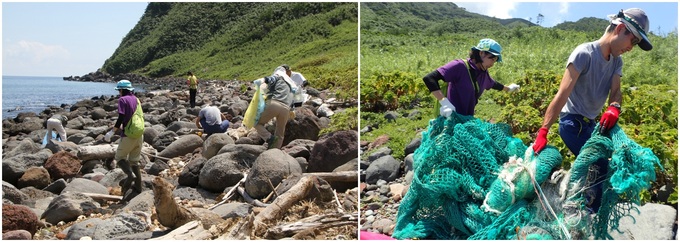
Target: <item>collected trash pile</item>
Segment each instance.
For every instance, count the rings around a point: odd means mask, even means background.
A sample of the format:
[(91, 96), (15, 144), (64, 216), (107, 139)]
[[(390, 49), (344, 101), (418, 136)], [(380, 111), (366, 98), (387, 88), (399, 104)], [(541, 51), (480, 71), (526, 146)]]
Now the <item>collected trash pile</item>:
[[(537, 155), (519, 139), (513, 137), (509, 125), (502, 123), (493, 124), (475, 118), (454, 113), (448, 118), (441, 117), (431, 120), (427, 131), (423, 132), (422, 143), (414, 155), (414, 177), (409, 190), (400, 205), (393, 237), (399, 239), (479, 239), (483, 240), (514, 239), (612, 239), (608, 232), (618, 228), (619, 219), (631, 214), (632, 203), (640, 204), (639, 192), (650, 187), (650, 182), (655, 180), (654, 163), (661, 167), (659, 160), (649, 148), (642, 147), (627, 137), (617, 125), (605, 136), (596, 131), (583, 147), (569, 171), (558, 169), (563, 161), (558, 149), (549, 145)], [(596, 214), (586, 208), (584, 190), (594, 184), (590, 165), (601, 158), (610, 158), (609, 171), (605, 180), (601, 204)]]

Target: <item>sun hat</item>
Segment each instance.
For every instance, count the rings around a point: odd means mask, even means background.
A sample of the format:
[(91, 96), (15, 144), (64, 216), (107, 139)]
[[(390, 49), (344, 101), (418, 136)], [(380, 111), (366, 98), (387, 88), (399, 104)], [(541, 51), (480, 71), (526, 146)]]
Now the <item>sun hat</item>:
[(485, 51), (490, 53), (498, 57), (497, 63), (498, 62), (502, 62), (502, 57), (501, 55), (502, 49), (501, 45), (496, 42), (495, 40), (491, 39), (481, 39), (477, 46), (471, 48), (481, 51)]
[(128, 80), (122, 80), (118, 82), (116, 88), (114, 89), (118, 90), (125, 89), (132, 91), (134, 90), (130, 81)]
[(652, 49), (653, 47), (647, 36), (647, 32), (649, 31), (649, 22), (648, 18), (646, 14), (642, 9), (636, 8), (631, 8), (626, 10), (622, 10), (617, 14), (609, 15), (611, 22), (615, 24), (624, 23), (626, 26), (640, 41), (638, 45), (642, 50), (648, 51)]

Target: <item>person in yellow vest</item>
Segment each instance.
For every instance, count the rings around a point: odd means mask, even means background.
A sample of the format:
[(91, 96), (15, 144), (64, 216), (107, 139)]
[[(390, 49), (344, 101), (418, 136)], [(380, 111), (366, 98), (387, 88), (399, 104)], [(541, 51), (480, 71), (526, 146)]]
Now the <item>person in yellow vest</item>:
[(190, 71), (186, 74), (188, 75), (187, 81), (187, 85), (189, 85), (190, 100), (190, 104), (191, 108), (194, 108), (196, 103), (195, 101), (196, 97), (198, 84), (198, 80), (196, 76)]

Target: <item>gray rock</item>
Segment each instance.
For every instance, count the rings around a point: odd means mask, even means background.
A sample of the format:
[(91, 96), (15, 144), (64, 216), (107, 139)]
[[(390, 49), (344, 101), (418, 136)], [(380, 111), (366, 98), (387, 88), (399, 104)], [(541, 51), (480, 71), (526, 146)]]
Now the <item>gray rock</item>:
[(147, 171), (147, 174), (156, 176), (160, 174), (163, 170), (169, 169), (170, 167), (165, 161), (158, 159), (160, 160), (156, 160)]
[(408, 154), (404, 159), (404, 168), (405, 172), (412, 171), (413, 171), (414, 156), (412, 152), (411, 154)]
[(135, 211), (150, 212), (154, 205), (154, 198), (153, 191), (147, 190), (141, 193), (130, 200), (123, 208), (116, 211), (116, 213), (120, 213), (124, 211), (128, 211), (130, 212)]
[(254, 198), (263, 198), (273, 191), (271, 186), (276, 186), (285, 178), (293, 174), (301, 174), (302, 172), (301, 167), (295, 159), (282, 151), (278, 149), (270, 149), (261, 154), (254, 163), (246, 179), (244, 187), (247, 193)]
[(195, 123), (193, 122), (180, 121), (176, 121), (167, 126), (167, 130), (169, 130), (175, 132), (176, 132), (183, 128), (192, 129), (198, 129)]
[(2, 236), (2, 240), (32, 240), (32, 235), (29, 231), (23, 230), (14, 230), (12, 231), (8, 231), (3, 233)]
[(11, 150), (7, 152), (3, 155), (3, 160), (9, 158), (13, 157), (20, 154), (31, 154), (39, 152), (41, 150), (40, 145), (34, 142), (33, 140), (29, 139), (25, 139), (20, 142), (18, 146)]
[(69, 192), (63, 193), (51, 201), (48, 207), (40, 218), (52, 224), (56, 224), (61, 221), (68, 222), (76, 220), (78, 216), (84, 214), (86, 210), (93, 210), (101, 207), (100, 205), (91, 198), (80, 193), (76, 192), (76, 193)]
[(67, 184), (65, 180), (62, 178), (59, 179), (53, 182), (43, 189), (43, 190), (48, 191), (54, 194), (60, 194)]
[(419, 137), (414, 139), (404, 148), (405, 155), (408, 155), (414, 153), (416, 149), (420, 147), (422, 138)]
[(199, 176), (199, 185), (210, 191), (217, 192), (222, 192), (227, 187), (237, 184), (243, 177), (243, 172), (248, 168), (238, 163), (238, 161), (233, 159), (232, 153), (225, 153), (213, 157), (205, 163), (201, 169)]
[(399, 172), (400, 162), (392, 157), (393, 156), (388, 155), (378, 159), (370, 164), (370, 165), (366, 170), (366, 183), (374, 183), (381, 179), (388, 182), (393, 181), (399, 176)]
[(384, 156), (386, 156), (392, 154), (392, 150), (388, 147), (384, 146), (376, 150), (372, 153), (369, 155), (368, 160), (370, 162), (372, 162)]
[(216, 155), (221, 149), (223, 147), (226, 145), (234, 144), (234, 140), (226, 133), (216, 133), (207, 138), (203, 144), (203, 150), (202, 155), (207, 159), (209, 159)]
[(246, 203), (241, 203), (236, 202), (232, 203), (226, 203), (215, 207), (212, 211), (216, 213), (225, 219), (231, 218), (246, 217), (252, 210), (253, 206)]
[(357, 157), (358, 151), (358, 133), (352, 129), (347, 131), (336, 131), (322, 137), (313, 147), (312, 152), (308, 161), (309, 163), (308, 172), (329, 172), (353, 159)]
[(24, 193), (9, 182), (3, 181), (2, 184), (2, 198), (10, 201), (15, 204), (24, 204), (24, 202), (26, 202), (30, 199), (28, 195)]
[(199, 177), (200, 171), (207, 160), (201, 156), (200, 158), (194, 159), (184, 166), (183, 170), (180, 173), (178, 177), (178, 184), (183, 186), (196, 187), (199, 183)]
[(217, 193), (212, 193), (209, 191), (200, 188), (182, 187), (176, 187), (173, 191), (173, 197), (178, 197), (183, 200), (194, 200), (199, 201), (205, 204), (211, 204), (216, 203)]
[(105, 175), (99, 182), (102, 185), (106, 187), (117, 187), (121, 180), (125, 179), (127, 176), (122, 170), (121, 168), (115, 168), (115, 169), (108, 171)]
[(223, 147), (218, 153), (218, 155), (229, 154), (231, 159), (238, 161), (240, 165), (247, 167), (251, 167), (258, 156), (259, 157), (265, 150), (266, 152), (266, 148), (260, 145), (240, 144), (233, 145), (227, 145)]
[(82, 178), (75, 178), (70, 182), (68, 183), (66, 187), (62, 190), (61, 194), (69, 192), (95, 193), (100, 194), (104, 194), (108, 195), (108, 189), (104, 186), (97, 182), (90, 180)]
[(195, 149), (203, 146), (203, 139), (196, 135), (184, 135), (177, 140), (173, 142), (162, 151), (160, 152), (159, 156), (169, 158), (173, 158), (185, 155), (193, 152)]

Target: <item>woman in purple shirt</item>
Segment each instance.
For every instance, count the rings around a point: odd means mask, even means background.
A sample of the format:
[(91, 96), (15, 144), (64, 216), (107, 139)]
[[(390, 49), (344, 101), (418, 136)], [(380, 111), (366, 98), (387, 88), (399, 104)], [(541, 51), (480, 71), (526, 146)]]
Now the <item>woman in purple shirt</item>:
[[(463, 115), (474, 115), (475, 107), (481, 94), (486, 90), (491, 89), (513, 92), (519, 91), (520, 86), (513, 83), (508, 86), (498, 83), (489, 76), (488, 69), (494, 66), (496, 61), (502, 62), (501, 47), (497, 42), (491, 39), (482, 39), (477, 46), (472, 47), (467, 60), (454, 60), (440, 67), (436, 70), (426, 75), (423, 80), (430, 91), (439, 102), (441, 104), (440, 115), (448, 118), (453, 111)], [(443, 94), (439, 85), (439, 79), (449, 83), (446, 98)]]

